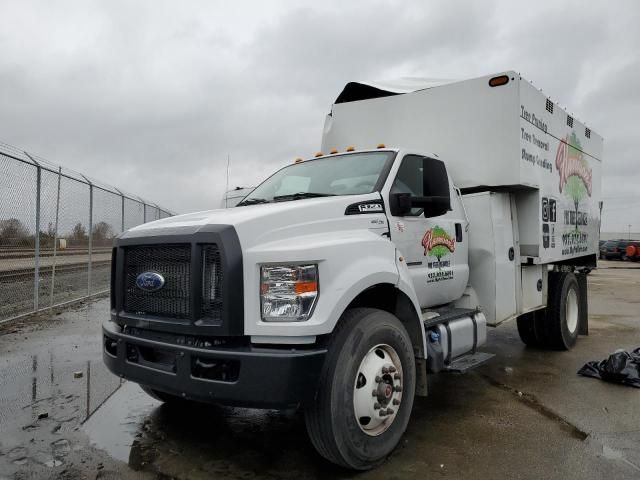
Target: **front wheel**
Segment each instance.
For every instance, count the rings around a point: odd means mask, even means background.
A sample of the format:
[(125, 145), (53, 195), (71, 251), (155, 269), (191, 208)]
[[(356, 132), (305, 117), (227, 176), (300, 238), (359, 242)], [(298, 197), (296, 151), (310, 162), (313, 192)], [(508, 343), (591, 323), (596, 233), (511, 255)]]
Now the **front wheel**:
[(382, 462), (393, 450), (399, 442), (407, 426), (413, 405), (416, 379), (415, 362), (411, 340), (405, 328), (395, 316), (382, 310), (367, 308), (355, 308), (346, 311), (340, 320), (332, 338), (320, 378), (317, 392), (313, 402), (305, 408), (305, 420), (310, 439), (319, 453), (333, 463), (356, 470), (367, 470)]

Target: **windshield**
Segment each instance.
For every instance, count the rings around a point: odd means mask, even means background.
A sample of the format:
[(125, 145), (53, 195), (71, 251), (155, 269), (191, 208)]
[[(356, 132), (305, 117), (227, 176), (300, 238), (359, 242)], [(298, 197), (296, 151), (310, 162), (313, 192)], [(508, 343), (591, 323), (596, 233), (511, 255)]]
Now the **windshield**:
[(394, 156), (395, 152), (382, 151), (339, 155), (310, 160), (285, 167), (274, 174), (255, 189), (238, 206), (325, 196), (365, 194), (375, 191), (387, 161)]

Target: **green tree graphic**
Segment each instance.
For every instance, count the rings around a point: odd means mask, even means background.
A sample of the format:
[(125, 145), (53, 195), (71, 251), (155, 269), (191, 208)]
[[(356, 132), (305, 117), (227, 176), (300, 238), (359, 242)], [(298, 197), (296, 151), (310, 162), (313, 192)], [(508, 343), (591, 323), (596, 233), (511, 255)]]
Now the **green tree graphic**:
[[(572, 199), (575, 213), (575, 230), (578, 231), (578, 210), (580, 202), (588, 195), (587, 189), (583, 181), (579, 176), (572, 175), (568, 177), (565, 186), (565, 194)], [(583, 164), (584, 162), (581, 151), (581, 144), (574, 131), (571, 133), (568, 145), (568, 157), (578, 157)]]
[[(432, 249), (428, 251), (428, 255), (437, 258), (438, 263), (440, 262), (441, 258), (450, 253), (448, 248), (443, 245), (435, 245)], [(432, 235), (434, 239), (439, 237), (443, 238), (450, 239), (449, 235), (447, 233), (443, 228), (437, 226), (432, 229)]]

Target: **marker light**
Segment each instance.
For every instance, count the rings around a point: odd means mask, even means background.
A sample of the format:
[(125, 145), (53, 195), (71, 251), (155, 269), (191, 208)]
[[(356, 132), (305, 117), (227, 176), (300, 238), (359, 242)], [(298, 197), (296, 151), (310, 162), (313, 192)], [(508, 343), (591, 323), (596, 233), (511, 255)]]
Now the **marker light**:
[(356, 149), (352, 146), (348, 146), (346, 149), (346, 152), (351, 152), (355, 150)]
[(267, 265), (261, 267), (260, 299), (261, 307), (261, 318), (265, 321), (296, 322), (309, 320), (318, 297), (318, 273), (316, 264), (309, 265)]
[(334, 148), (330, 150), (330, 154), (337, 154), (338, 152), (338, 150)]
[(294, 162), (296, 164), (303, 162), (303, 159), (301, 158), (296, 158)]
[(323, 156), (323, 153), (321, 152), (317, 152), (315, 155), (316, 158)]
[(385, 144), (381, 143), (380, 142), (377, 146), (378, 149), (385, 148)]
[(500, 76), (494, 77), (489, 80), (489, 86), (492, 87), (501, 86), (506, 84), (510, 81), (508, 75), (502, 75)]

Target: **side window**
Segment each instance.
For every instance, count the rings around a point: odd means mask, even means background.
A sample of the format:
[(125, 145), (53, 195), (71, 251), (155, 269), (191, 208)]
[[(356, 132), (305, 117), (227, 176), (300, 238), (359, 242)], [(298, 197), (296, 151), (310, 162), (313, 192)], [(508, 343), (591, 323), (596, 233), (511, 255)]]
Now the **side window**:
[[(403, 159), (394, 181), (391, 187), (390, 193), (409, 193), (413, 196), (423, 196), (423, 157), (416, 155), (406, 155)], [(417, 216), (422, 214), (423, 208), (412, 208), (410, 216)]]

